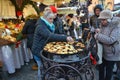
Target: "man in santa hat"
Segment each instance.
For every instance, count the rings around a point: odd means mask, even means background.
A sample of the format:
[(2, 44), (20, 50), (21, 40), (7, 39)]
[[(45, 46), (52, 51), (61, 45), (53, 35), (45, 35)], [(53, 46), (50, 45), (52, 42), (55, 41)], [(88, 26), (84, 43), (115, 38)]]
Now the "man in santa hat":
[(54, 26), (55, 24), (55, 33), (60, 34), (64, 34), (65, 32), (64, 31), (62, 19), (59, 18), (57, 14), (57, 8), (54, 6), (50, 6), (51, 11), (54, 13), (55, 17), (54, 21), (53, 22)]

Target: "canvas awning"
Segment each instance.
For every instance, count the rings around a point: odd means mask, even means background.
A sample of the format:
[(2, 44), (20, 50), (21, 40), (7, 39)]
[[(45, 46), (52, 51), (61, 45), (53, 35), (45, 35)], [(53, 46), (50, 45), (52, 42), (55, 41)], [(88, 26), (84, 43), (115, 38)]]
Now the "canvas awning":
[(64, 7), (62, 8), (57, 8), (58, 12), (58, 14), (76, 14), (76, 11), (77, 7)]
[(30, 0), (36, 2), (41, 2), (46, 5), (54, 5), (54, 0)]
[(33, 5), (28, 4), (28, 6), (27, 4), (23, 10), (23, 14), (24, 18), (25, 18), (30, 15), (37, 15), (37, 13), (33, 7), (31, 6)]
[(7, 19), (10, 18), (16, 18), (15, 8), (13, 4), (12, 4), (10, 0), (0, 0), (0, 17), (3, 18)]
[(62, 2), (63, 1), (67, 3), (71, 1), (69, 0), (31, 0), (32, 1), (37, 2), (41, 2), (46, 5), (53, 5), (58, 2), (59, 3), (61, 1)]

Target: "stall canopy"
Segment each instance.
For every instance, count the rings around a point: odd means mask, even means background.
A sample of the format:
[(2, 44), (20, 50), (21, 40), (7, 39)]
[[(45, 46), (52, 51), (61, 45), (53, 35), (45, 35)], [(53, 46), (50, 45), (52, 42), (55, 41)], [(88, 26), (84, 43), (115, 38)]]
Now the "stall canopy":
[(64, 2), (63, 1), (67, 3), (71, 1), (69, 0), (30, 0), (36, 2), (41, 2), (46, 5), (55, 5), (53, 4), (58, 3), (59, 5), (60, 2)]
[(23, 14), (24, 18), (25, 18), (30, 15), (37, 15), (37, 13), (33, 7), (31, 6), (33, 5), (28, 4), (28, 6), (27, 4), (23, 10)]
[(46, 5), (53, 5), (54, 4), (54, 0), (30, 0), (36, 2), (41, 2)]
[(59, 14), (76, 14), (76, 11), (77, 7), (65, 7), (61, 8), (57, 8)]
[(3, 18), (7, 19), (10, 18), (16, 18), (15, 8), (13, 4), (12, 4), (10, 0), (0, 0), (0, 17)]

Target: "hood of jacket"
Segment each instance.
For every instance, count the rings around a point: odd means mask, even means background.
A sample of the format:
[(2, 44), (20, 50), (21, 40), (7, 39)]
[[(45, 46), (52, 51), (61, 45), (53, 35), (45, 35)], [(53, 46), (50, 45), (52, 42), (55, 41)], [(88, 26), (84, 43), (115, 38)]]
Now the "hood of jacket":
[[(113, 17), (111, 21), (109, 22), (113, 25), (115, 25), (111, 27), (119, 27), (120, 27), (120, 19), (119, 17)], [(119, 26), (118, 26), (118, 25), (119, 25)]]

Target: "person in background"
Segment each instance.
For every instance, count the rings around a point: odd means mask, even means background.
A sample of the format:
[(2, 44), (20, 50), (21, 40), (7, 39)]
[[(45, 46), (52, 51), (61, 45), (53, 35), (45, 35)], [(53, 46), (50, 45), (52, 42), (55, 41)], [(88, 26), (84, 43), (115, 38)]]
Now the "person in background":
[[(103, 9), (102, 5), (99, 4), (94, 7), (94, 15), (90, 17), (90, 21), (89, 24), (90, 24), (91, 30), (90, 31), (92, 32), (92, 35), (94, 35), (95, 34), (95, 29), (98, 29), (100, 24), (100, 19), (97, 18), (99, 17), (100, 13)], [(92, 56), (95, 58), (96, 61), (99, 61), (99, 57), (98, 57), (98, 54), (96, 53), (96, 51), (95, 51), (96, 49), (94, 49), (94, 47), (91, 47)], [(94, 39), (92, 41), (93, 41), (92, 44), (95, 43), (97, 41)], [(96, 69), (100, 68), (98, 66), (100, 65), (96, 65)], [(84, 39), (84, 36), (83, 36), (83, 39)], [(85, 32), (85, 31), (82, 31)], [(97, 48), (95, 47), (95, 48)], [(85, 35), (85, 34), (84, 34)]]
[(55, 26), (55, 33), (60, 34), (65, 34), (64, 27), (63, 29), (63, 24), (62, 20), (58, 17), (57, 12), (57, 10), (55, 6), (50, 6), (51, 11), (54, 13), (55, 17), (53, 23)]
[(39, 15), (42, 16), (43, 16), (43, 12), (46, 7), (49, 7), (46, 5), (41, 1), (39, 7)]
[[(24, 35), (27, 37), (27, 49), (28, 47), (31, 51), (32, 46), (34, 33), (36, 26), (35, 25), (37, 21), (38, 17), (39, 16), (33, 15), (31, 15), (27, 17), (29, 19), (27, 19), (23, 28), (22, 33)], [(36, 64), (32, 66), (33, 71), (34, 70), (37, 70), (38, 69), (36, 61), (34, 59), (33, 57), (33, 59), (35, 63)]]
[(74, 37), (74, 26), (75, 26), (73, 18), (75, 16), (72, 14), (68, 14), (66, 19), (68, 19), (66, 21), (68, 25), (70, 34), (69, 35), (73, 37)]
[(102, 64), (99, 65), (99, 80), (111, 80), (112, 77), (114, 64), (119, 61), (120, 61), (120, 42), (119, 44), (120, 39), (120, 35), (117, 34), (120, 34), (120, 23), (119, 25), (120, 18), (116, 17), (113, 17), (112, 12), (109, 10), (104, 10), (99, 14), (101, 15), (97, 18), (101, 20), (100, 29), (96, 29), (95, 32), (96, 32), (95, 36), (96, 40), (98, 40), (103, 46), (103, 54), (102, 58), (103, 56), (102, 62), (103, 60)]
[(102, 5), (99, 4), (95, 6), (94, 11), (94, 15), (90, 17), (90, 25), (93, 31), (95, 30), (93, 29), (99, 28), (100, 20), (101, 19), (98, 19), (100, 13), (103, 9)]
[(46, 44), (46, 40), (47, 42), (52, 41), (57, 41), (55, 42), (60, 41), (66, 41), (73, 42), (74, 41), (72, 37), (68, 36), (61, 34), (63, 35), (59, 34), (55, 34), (54, 31), (55, 33), (55, 27), (53, 23), (54, 17), (55, 19), (54, 13), (50, 10), (45, 10), (42, 18), (41, 16), (40, 19), (39, 18), (36, 24), (36, 26), (37, 26), (35, 30), (33, 43), (32, 48), (32, 52), (34, 55), (34, 57), (38, 65), (38, 79), (41, 80), (41, 76), (42, 78), (40, 70), (41, 64), (40, 53), (43, 49)]

